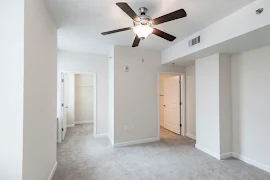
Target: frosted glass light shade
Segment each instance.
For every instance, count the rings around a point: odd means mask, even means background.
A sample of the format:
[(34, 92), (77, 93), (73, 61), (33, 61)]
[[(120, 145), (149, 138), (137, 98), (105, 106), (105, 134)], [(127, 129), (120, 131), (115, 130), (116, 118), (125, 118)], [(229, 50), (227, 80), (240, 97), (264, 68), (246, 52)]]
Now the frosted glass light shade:
[(150, 34), (153, 32), (153, 28), (151, 26), (147, 25), (137, 25), (139, 26), (135, 26), (133, 29), (133, 32), (138, 35), (139, 38), (145, 38)]

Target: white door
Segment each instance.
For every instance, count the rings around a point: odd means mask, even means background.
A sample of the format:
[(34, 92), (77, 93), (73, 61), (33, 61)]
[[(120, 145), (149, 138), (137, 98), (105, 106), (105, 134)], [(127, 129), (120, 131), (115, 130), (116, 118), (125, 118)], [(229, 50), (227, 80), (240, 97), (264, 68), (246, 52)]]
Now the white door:
[(179, 76), (175, 76), (173, 77), (165, 78), (164, 81), (164, 128), (165, 128), (175, 133), (180, 135), (180, 89), (180, 78)]
[(66, 77), (66, 74), (62, 73), (62, 140), (64, 140), (66, 134), (67, 124), (67, 103), (68, 91), (66, 90), (67, 86), (67, 81), (65, 81)]

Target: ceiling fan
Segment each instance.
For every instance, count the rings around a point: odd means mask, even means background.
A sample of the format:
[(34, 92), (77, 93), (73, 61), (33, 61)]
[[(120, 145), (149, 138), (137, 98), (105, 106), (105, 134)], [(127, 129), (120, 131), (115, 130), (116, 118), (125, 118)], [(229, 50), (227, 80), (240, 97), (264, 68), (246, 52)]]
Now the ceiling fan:
[(161, 24), (170, 21), (186, 17), (187, 15), (185, 10), (184, 9), (180, 9), (171, 13), (165, 15), (154, 19), (153, 20), (150, 16), (146, 15), (148, 9), (144, 7), (139, 8), (139, 11), (140, 15), (137, 15), (131, 8), (128, 4), (123, 2), (116, 3), (116, 5), (124, 11), (127, 15), (133, 19), (133, 21), (134, 27), (130, 27), (124, 28), (119, 29), (101, 33), (103, 35), (107, 35), (115, 33), (129, 30), (133, 30), (133, 31), (136, 35), (135, 39), (133, 43), (132, 47), (136, 47), (139, 45), (140, 41), (141, 40), (145, 39), (151, 33), (156, 35), (169, 41), (173, 41), (176, 37), (169, 34), (153, 27), (155, 25)]

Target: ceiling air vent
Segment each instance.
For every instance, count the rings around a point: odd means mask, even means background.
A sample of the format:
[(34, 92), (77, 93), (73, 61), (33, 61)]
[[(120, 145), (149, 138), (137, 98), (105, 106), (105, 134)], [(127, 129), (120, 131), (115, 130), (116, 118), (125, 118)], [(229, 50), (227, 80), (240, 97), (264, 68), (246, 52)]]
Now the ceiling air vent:
[(199, 36), (189, 41), (189, 46), (193, 46), (200, 43), (201, 41), (201, 37)]

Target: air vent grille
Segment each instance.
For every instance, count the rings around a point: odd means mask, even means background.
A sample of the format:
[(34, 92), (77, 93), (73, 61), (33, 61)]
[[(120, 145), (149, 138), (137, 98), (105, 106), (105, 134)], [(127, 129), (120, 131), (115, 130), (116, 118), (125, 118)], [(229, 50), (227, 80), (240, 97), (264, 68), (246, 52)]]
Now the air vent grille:
[(201, 37), (199, 36), (189, 41), (189, 46), (193, 46), (200, 43), (201, 41)]

